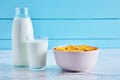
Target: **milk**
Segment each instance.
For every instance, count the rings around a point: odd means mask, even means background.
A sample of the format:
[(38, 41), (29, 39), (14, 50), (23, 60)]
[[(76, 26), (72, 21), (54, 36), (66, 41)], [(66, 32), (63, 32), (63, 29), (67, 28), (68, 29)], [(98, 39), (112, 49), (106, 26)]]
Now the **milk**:
[[(20, 67), (24, 67), (28, 66), (27, 50), (26, 36), (29, 36), (30, 39), (33, 40), (33, 29), (31, 20), (27, 15), (26, 8), (21, 9), (19, 8), (16, 9), (17, 13), (16, 11), (17, 14), (15, 18), (14, 18), (12, 30), (12, 44), (13, 58), (13, 64), (16, 66)], [(22, 14), (22, 15), (21, 17), (20, 14)], [(23, 14), (25, 15), (24, 17)], [(23, 11), (24, 9), (24, 12)]]
[(42, 40), (36, 40), (28, 42), (28, 55), (29, 65), (30, 69), (41, 69), (45, 67), (46, 65), (46, 58), (48, 47), (48, 40), (44, 40), (40, 39)]

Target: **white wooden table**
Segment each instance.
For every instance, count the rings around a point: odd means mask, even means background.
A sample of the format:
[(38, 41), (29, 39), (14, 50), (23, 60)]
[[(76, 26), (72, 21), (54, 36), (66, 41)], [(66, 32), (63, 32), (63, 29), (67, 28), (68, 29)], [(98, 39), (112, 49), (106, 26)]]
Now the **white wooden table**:
[(11, 50), (0, 50), (0, 80), (120, 80), (120, 49), (101, 49), (99, 56), (98, 61), (96, 65), (93, 70), (89, 71), (91, 72), (84, 73), (76, 72), (78, 73), (66, 72), (61, 70), (56, 64), (54, 58), (54, 56), (51, 50), (48, 51), (47, 60), (47, 65), (46, 70), (42, 71), (31, 71), (27, 68), (14, 68), (12, 64), (12, 54)]

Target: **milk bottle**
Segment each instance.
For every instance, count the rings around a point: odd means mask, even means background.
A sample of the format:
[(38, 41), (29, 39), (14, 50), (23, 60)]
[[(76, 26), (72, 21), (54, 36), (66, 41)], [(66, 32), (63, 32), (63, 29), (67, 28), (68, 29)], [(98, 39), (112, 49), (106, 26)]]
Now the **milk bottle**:
[(13, 58), (13, 62), (14, 66), (19, 67), (27, 67), (28, 65), (27, 53), (27, 49), (26, 36), (29, 36), (29, 39), (33, 40), (34, 39), (33, 30), (32, 23), (30, 18), (28, 14), (28, 8), (16, 8), (16, 16), (14, 18), (12, 29), (12, 44)]

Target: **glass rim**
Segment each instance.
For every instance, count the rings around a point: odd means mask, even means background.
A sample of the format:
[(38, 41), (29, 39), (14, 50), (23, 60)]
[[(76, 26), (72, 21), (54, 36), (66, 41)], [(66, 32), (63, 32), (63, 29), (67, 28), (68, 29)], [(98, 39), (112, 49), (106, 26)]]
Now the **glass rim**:
[(49, 38), (45, 36), (42, 36), (36, 37), (32, 39), (28, 36), (26, 38), (27, 43), (28, 42), (34, 42), (43, 40), (47, 40), (48, 42)]
[(46, 36), (35, 36), (34, 39), (48, 39), (48, 37)]

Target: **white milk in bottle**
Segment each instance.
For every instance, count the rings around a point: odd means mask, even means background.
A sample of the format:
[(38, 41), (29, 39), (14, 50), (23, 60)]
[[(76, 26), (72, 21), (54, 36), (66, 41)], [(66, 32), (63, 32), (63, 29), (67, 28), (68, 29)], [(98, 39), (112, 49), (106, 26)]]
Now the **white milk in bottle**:
[(33, 40), (34, 39), (33, 30), (32, 23), (30, 18), (28, 14), (28, 8), (16, 8), (16, 16), (14, 18), (12, 30), (12, 44), (13, 58), (13, 62), (14, 66), (19, 67), (26, 67), (28, 66), (27, 51), (27, 44), (26, 37), (29, 36), (29, 39)]

